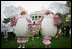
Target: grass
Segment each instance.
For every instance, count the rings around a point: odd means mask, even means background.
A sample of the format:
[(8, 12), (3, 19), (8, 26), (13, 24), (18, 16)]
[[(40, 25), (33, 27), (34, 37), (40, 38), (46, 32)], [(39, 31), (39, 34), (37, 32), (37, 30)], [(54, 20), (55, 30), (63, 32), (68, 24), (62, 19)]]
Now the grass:
[[(51, 48), (71, 48), (71, 39), (68, 37), (57, 37), (59, 38), (52, 37), (51, 40)], [(29, 40), (25, 45), (26, 48), (45, 48), (45, 46), (42, 42), (42, 36), (39, 35), (39, 38), (34, 37), (34, 38), (33, 42), (30, 37)], [(18, 47), (18, 43), (17, 43), (16, 39), (10, 40), (7, 41), (7, 43), (3, 37), (1, 40), (1, 48), (17, 48)]]

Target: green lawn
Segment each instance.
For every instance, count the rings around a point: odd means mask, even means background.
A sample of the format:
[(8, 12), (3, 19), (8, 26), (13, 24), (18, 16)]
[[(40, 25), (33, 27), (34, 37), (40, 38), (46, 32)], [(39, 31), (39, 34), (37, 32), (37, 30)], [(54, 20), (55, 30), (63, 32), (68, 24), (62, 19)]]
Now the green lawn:
[[(52, 44), (51, 42), (51, 48), (71, 48), (71, 39), (68, 37), (63, 37), (65, 38), (61, 37), (57, 37), (59, 38), (52, 37), (51, 40)], [(34, 38), (33, 42), (30, 37), (29, 40), (25, 45), (26, 48), (45, 48), (45, 46), (42, 42), (42, 36), (39, 36), (39, 38), (34, 37)], [(12, 40), (10, 40), (6, 42), (5, 39), (2, 38), (1, 41), (1, 48), (17, 48), (18, 46), (18, 42), (17, 44), (16, 39)]]

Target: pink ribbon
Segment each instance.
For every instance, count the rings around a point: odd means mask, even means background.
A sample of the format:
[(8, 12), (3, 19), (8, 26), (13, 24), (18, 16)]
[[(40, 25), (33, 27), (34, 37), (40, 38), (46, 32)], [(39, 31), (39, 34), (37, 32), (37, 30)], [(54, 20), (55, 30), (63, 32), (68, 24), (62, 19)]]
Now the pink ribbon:
[(43, 40), (47, 43), (47, 39), (48, 40), (51, 38), (49, 36), (43, 36)]
[(26, 40), (28, 38), (26, 37), (17, 37), (18, 40)]

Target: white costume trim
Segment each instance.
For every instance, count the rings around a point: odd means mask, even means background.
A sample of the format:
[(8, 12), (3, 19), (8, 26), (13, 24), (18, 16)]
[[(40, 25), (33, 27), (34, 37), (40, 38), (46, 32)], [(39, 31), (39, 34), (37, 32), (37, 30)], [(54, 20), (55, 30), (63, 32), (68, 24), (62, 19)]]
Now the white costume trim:
[(29, 40), (17, 40), (17, 43), (25, 43)]
[(47, 39), (47, 43), (44, 39), (43, 42), (45, 45), (48, 45), (52, 43), (48, 40)]

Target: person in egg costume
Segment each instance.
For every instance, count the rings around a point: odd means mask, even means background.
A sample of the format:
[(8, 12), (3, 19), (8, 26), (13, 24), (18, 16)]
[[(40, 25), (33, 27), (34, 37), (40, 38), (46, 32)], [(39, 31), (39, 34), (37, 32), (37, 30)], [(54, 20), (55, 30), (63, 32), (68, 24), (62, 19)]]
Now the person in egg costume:
[(43, 36), (43, 43), (45, 44), (45, 48), (47, 48), (47, 44), (50, 49), (51, 47), (51, 43), (50, 38), (51, 40), (50, 36), (55, 36), (57, 32), (57, 25), (61, 24), (61, 20), (58, 18), (60, 17), (58, 17), (50, 12), (50, 11), (47, 10), (45, 13), (44, 18), (43, 16), (39, 22), (41, 25), (41, 33)]
[[(27, 34), (28, 26), (30, 23), (30, 22), (27, 17), (29, 16), (27, 15), (25, 10), (23, 10), (23, 8), (20, 8), (21, 11), (22, 9), (21, 13), (21, 14), (17, 19), (16, 25), (15, 26), (14, 33), (16, 34), (17, 38), (17, 43), (19, 43), (19, 47), (17, 48), (22, 48), (20, 47), (25, 48), (25, 44), (28, 40), (27, 39)], [(23, 47), (20, 45), (23, 44)]]

